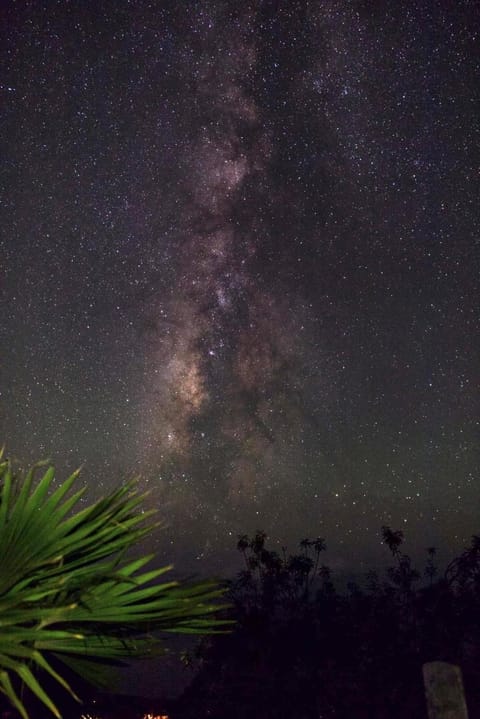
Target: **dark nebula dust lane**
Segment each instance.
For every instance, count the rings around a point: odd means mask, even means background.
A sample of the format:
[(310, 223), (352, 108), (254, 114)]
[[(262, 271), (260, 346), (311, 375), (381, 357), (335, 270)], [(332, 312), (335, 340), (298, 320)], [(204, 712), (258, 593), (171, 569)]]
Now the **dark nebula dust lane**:
[(2, 135), (0, 385), (1, 442), (23, 463), (49, 455), (62, 472), (82, 464), (93, 496), (134, 471), (168, 525), (158, 542), (180, 570), (228, 573), (235, 565), (236, 535), (263, 527), (278, 544), (291, 544), (306, 536), (326, 536), (332, 566), (349, 571), (379, 560), (381, 524), (402, 528), (416, 549), (438, 543), (447, 557), (478, 529), (478, 280), (474, 254), (478, 233), (479, 102), (477, 46), (480, 11), (474, 2), (443, 3), (307, 1), (238, 3), (229, 1), (107, 3), (5, 2), (0, 30)]

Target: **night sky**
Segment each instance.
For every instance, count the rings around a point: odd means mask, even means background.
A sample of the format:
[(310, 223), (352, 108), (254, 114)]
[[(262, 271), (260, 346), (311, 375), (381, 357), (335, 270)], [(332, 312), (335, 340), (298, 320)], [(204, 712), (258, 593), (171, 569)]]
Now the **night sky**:
[(1, 201), (0, 439), (22, 464), (49, 456), (62, 476), (81, 464), (91, 500), (135, 473), (168, 527), (150, 541), (180, 572), (227, 573), (237, 567), (236, 535), (265, 528), (274, 546), (320, 535), (327, 539), (326, 562), (339, 571), (362, 570), (386, 555), (380, 540), (382, 523), (405, 532), (412, 555), (435, 543), (446, 561), (480, 528), (478, 425), (478, 274), (480, 97), (479, 5), (476, 1), (284, 0), (149, 0), (4, 1), (0, 13), (2, 154)]

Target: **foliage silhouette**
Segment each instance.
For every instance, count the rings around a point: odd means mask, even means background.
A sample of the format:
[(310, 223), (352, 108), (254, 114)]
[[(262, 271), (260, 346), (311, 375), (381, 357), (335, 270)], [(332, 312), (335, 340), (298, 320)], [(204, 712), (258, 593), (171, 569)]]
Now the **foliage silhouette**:
[(410, 557), (403, 551), (404, 537), (402, 532), (382, 527), (383, 542), (391, 553), (393, 564), (382, 576), (375, 572), (368, 572), (363, 583), (350, 583), (343, 593), (336, 590), (329, 567), (319, 561), (326, 547), (322, 539), (301, 539), (298, 553), (289, 556), (284, 547), (281, 555), (268, 549), (264, 531), (251, 538), (242, 534), (237, 546), (244, 559), (245, 568), (230, 582), (227, 595), (238, 623), (231, 634), (202, 641), (197, 651), (198, 674), (179, 702), (176, 715), (181, 719), (208, 717), (212, 719), (231, 718), (281, 719), (294, 716), (298, 719), (346, 719), (351, 717), (375, 719), (400, 719), (425, 713), (421, 666), (424, 662), (438, 659), (462, 665), (471, 715), (480, 715), (480, 537), (473, 537), (471, 545), (440, 574), (435, 562), (435, 548), (428, 548), (424, 575), (413, 567)]

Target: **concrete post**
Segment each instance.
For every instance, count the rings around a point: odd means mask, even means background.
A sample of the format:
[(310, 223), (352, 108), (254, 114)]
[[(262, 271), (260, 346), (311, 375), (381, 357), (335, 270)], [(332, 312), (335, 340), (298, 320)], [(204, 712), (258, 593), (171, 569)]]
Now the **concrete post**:
[(444, 662), (436, 661), (423, 664), (423, 675), (428, 714), (429, 719), (468, 719), (468, 715), (463, 686), (461, 671), (460, 667)]

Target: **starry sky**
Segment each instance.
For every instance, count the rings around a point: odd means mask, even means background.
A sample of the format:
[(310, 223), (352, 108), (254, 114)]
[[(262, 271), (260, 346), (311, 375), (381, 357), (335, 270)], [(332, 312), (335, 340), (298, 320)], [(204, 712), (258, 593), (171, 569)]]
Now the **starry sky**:
[(1, 205), (0, 438), (21, 464), (49, 456), (62, 474), (82, 464), (91, 499), (135, 473), (168, 527), (151, 542), (182, 571), (227, 573), (236, 567), (236, 535), (265, 528), (274, 543), (292, 545), (305, 536), (325, 536), (329, 548), (325, 560), (342, 571), (366, 566), (384, 556), (379, 531), (384, 523), (406, 532), (412, 554), (436, 543), (447, 560), (479, 527), (478, 275), (480, 94), (478, 49), (480, 6), (472, 0), (450, 2), (422, 0), (83, 0), (4, 0), (0, 13)]

